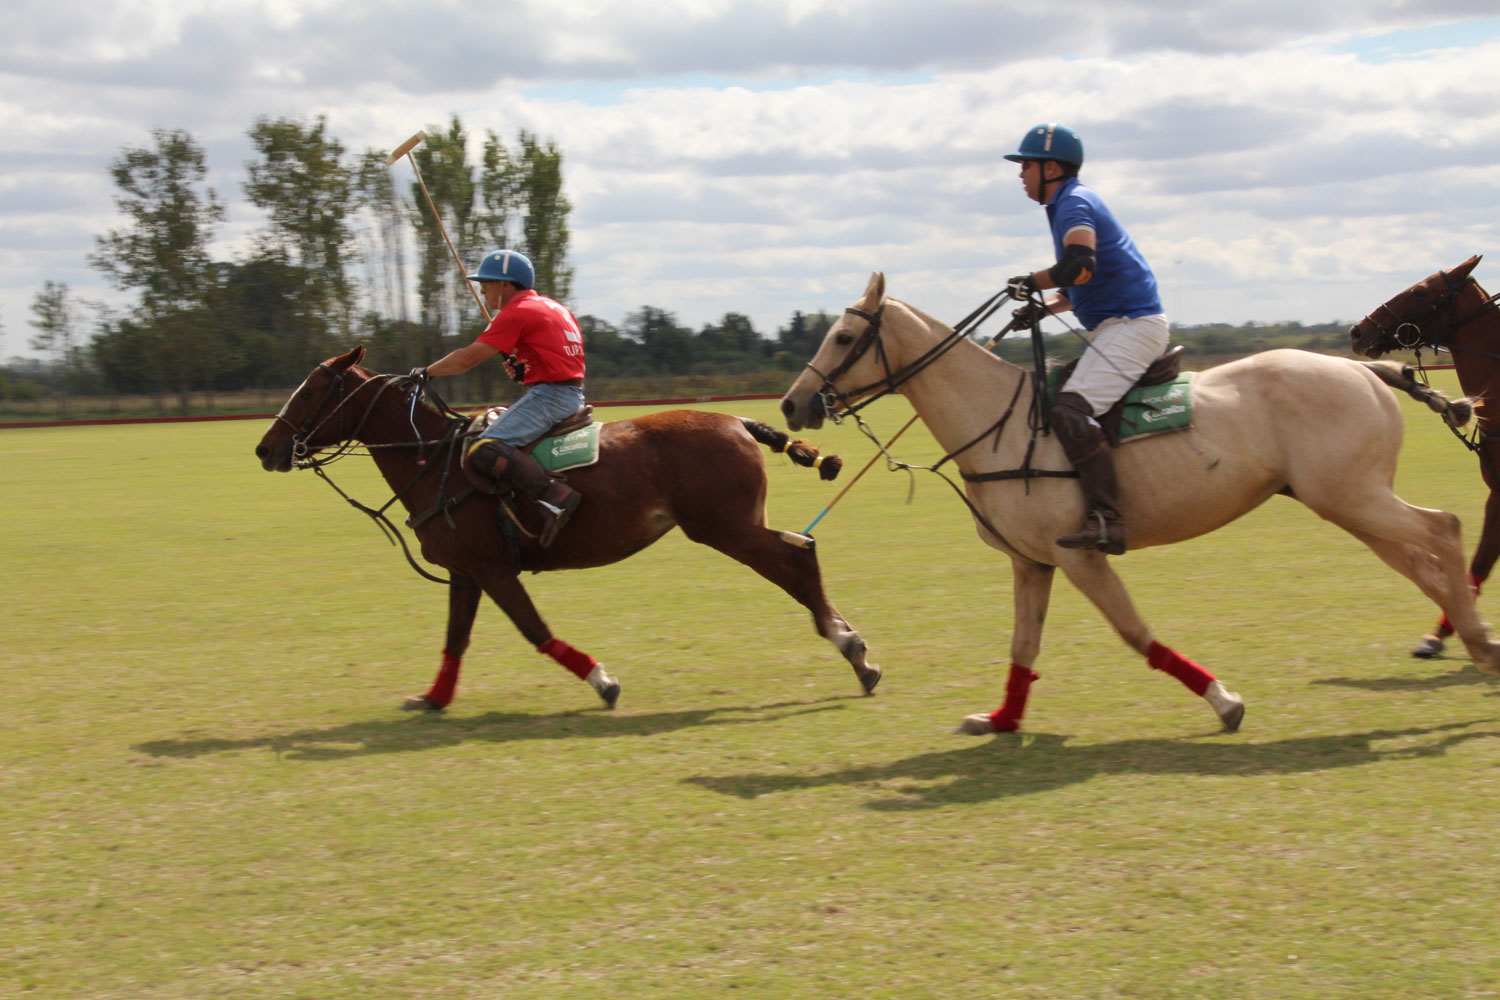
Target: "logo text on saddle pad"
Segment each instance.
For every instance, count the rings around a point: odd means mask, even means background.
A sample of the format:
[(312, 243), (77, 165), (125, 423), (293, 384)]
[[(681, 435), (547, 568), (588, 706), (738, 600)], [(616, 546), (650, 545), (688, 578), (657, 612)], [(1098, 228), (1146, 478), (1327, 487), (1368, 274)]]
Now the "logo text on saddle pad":
[[(1191, 426), (1191, 381), (1195, 372), (1179, 373), (1172, 381), (1150, 386), (1134, 386), (1105, 414), (1097, 418), (1114, 445), (1168, 431), (1184, 430)], [(1060, 366), (1048, 370), (1048, 398), (1058, 393), (1060, 385), (1071, 372), (1071, 366)]]
[(1174, 381), (1155, 386), (1132, 388), (1122, 400), (1119, 428), (1119, 438), (1122, 442), (1130, 438), (1146, 436), (1171, 430), (1185, 429), (1191, 425), (1191, 381), (1193, 373), (1181, 373)]
[(531, 454), (548, 472), (559, 472), (595, 464), (598, 459), (599, 432), (602, 424), (592, 423), (587, 426), (563, 435), (544, 438), (533, 447)]

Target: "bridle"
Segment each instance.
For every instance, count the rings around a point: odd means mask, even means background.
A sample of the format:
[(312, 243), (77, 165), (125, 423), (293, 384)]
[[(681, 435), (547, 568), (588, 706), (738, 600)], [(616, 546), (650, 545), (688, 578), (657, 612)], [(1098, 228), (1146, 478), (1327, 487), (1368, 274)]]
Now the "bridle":
[[(342, 393), (344, 382), (350, 369), (346, 367), (339, 370), (329, 383), (322, 397), (299, 427), (292, 424), (285, 415), (292, 405), (302, 394), (301, 390), (293, 394), (274, 419), (291, 429), (292, 463), (294, 467), (316, 467), (334, 460), (333, 458), (321, 460), (307, 458), (311, 451), (307, 441), (336, 415), (340, 417), (338, 443), (345, 443), (357, 435), (374, 404), (374, 399), (353, 431), (345, 432), (344, 408), (353, 397), (353, 393), (346, 396)], [(340, 400), (322, 420), (317, 419), (329, 402), (337, 396)], [(334, 370), (325, 363), (320, 363), (315, 371), (330, 372)]]
[(1434, 350), (1461, 350), (1499, 360), (1500, 355), (1475, 348), (1457, 347), (1452, 342), (1453, 336), (1466, 325), (1494, 309), (1500, 294), (1489, 296), (1478, 306), (1467, 313), (1445, 322), (1443, 313), (1456, 310), (1458, 296), (1475, 280), (1471, 275), (1455, 282), (1446, 271), (1439, 271), (1447, 287), (1430, 305), (1407, 317), (1399, 316), (1391, 306), (1392, 300), (1380, 306), (1357, 325), (1355, 329), (1364, 329), (1368, 323), (1374, 326), (1373, 331), (1360, 339), (1386, 348), (1417, 351), (1426, 346)]
[[(948, 335), (911, 362), (893, 371), (880, 333), (886, 302), (882, 302), (873, 313), (854, 307), (845, 308), (844, 315), (864, 319), (867, 325), (838, 364), (826, 374), (809, 362), (804, 366), (820, 378), (822, 384), (816, 393), (825, 413), (835, 424), (855, 414), (881, 397), (892, 393), (966, 339), (970, 328), (982, 323), (1006, 302), (1006, 292), (997, 293), (961, 321)], [(834, 384), (873, 348), (885, 374), (882, 378), (855, 389), (840, 391)]]

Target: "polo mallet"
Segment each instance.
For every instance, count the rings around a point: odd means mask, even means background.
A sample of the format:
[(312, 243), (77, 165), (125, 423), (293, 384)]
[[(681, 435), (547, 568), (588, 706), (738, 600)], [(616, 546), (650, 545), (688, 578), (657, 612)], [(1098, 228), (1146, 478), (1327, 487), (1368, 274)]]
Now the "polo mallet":
[[(878, 451), (871, 459), (814, 519), (801, 534), (809, 537), (813, 529), (873, 466), (881, 457), (884, 451)], [(988, 351), (1003, 337), (1018, 327), (1019, 323), (1018, 319), (1013, 319), (984, 345), (984, 349)], [(887, 448), (903, 435), (918, 419), (918, 415), (914, 416), (885, 443)]]
[[(415, 160), (411, 155), (411, 150), (427, 138), (425, 131), (419, 131), (394, 150), (387, 160), (387, 166), (393, 165), (396, 160), (405, 155), (413, 170), (433, 216), (464, 282), (471, 292), (487, 323), (493, 319), (481, 296), (468, 279), (466, 271), (456, 251)], [(500, 352), (502, 359), (514, 362), (514, 356)]]
[(485, 318), (488, 323), (492, 317), (478, 292), (467, 279), (467, 273), (456, 251), (415, 160), (410, 151), (427, 138), (425, 131), (419, 131), (394, 150), (388, 159), (387, 166), (393, 165), (400, 157), (405, 156), (412, 168), (440, 231), (459, 271)]

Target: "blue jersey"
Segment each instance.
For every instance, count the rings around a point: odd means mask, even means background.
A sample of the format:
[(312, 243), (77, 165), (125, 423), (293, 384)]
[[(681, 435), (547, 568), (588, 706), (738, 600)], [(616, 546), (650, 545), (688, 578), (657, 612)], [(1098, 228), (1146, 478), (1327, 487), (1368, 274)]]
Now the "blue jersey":
[(1163, 312), (1156, 280), (1149, 266), (1131, 239), (1096, 193), (1073, 177), (1063, 182), (1046, 210), (1058, 259), (1062, 258), (1065, 233), (1081, 226), (1094, 230), (1096, 266), (1090, 282), (1065, 289), (1072, 310), (1086, 329), (1091, 330), (1104, 320), (1114, 317), (1134, 318)]

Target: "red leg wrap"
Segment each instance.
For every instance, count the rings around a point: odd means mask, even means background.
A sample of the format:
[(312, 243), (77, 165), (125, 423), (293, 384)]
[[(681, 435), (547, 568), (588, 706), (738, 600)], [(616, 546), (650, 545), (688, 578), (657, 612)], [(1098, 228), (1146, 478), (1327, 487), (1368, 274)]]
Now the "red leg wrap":
[(445, 648), (439, 673), (425, 696), (432, 704), (439, 708), (444, 708), (453, 701), (460, 670), (461, 658), (450, 654)]
[(560, 664), (581, 679), (586, 679), (598, 663), (592, 657), (575, 649), (556, 637), (537, 647), (537, 651), (549, 655)]
[(992, 725), (996, 732), (1012, 732), (1018, 730), (1025, 711), (1030, 685), (1039, 678), (1038, 674), (1028, 668), (1012, 663), (1006, 687), (1005, 703), (989, 716)]
[(1162, 671), (1174, 677), (1195, 694), (1201, 697), (1216, 678), (1209, 671), (1161, 643), (1153, 641), (1148, 653), (1148, 662), (1151, 667)]

